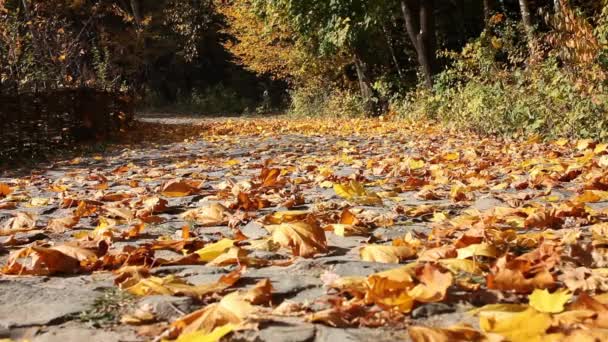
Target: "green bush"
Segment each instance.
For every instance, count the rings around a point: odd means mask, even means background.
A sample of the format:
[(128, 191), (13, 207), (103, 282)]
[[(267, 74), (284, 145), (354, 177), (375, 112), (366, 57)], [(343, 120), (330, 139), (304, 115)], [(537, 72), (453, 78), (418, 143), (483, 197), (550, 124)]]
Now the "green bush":
[(256, 107), (256, 102), (249, 98), (240, 95), (233, 89), (228, 88), (221, 84), (218, 84), (204, 89), (194, 89), (191, 94), (177, 94), (177, 101), (173, 102), (169, 102), (155, 92), (148, 92), (144, 102), (142, 110), (147, 111), (168, 111), (173, 113), (177, 112), (190, 114), (205, 115), (217, 114), (226, 115), (234, 115), (252, 112)]
[[(482, 134), (521, 135), (540, 135), (547, 138), (565, 137), (580, 138), (608, 138), (608, 92), (601, 85), (601, 77), (592, 76), (606, 73), (598, 64), (581, 67), (567, 66), (555, 55), (548, 53), (539, 61), (529, 62), (523, 56), (529, 53), (527, 44), (523, 44), (523, 34), (515, 23), (503, 22), (500, 27), (490, 28), (475, 41), (467, 45), (461, 53), (446, 54), (455, 61), (452, 66), (437, 76), (433, 90), (420, 88), (393, 104), (393, 108), (404, 117), (415, 120), (425, 117), (442, 121), (457, 128), (470, 129)], [(595, 84), (591, 88), (588, 83)]]
[(361, 96), (349, 90), (334, 89), (330, 89), (320, 86), (307, 86), (297, 88), (291, 92), (291, 103), (288, 114), (298, 117), (361, 117), (366, 115), (365, 107), (365, 103)]

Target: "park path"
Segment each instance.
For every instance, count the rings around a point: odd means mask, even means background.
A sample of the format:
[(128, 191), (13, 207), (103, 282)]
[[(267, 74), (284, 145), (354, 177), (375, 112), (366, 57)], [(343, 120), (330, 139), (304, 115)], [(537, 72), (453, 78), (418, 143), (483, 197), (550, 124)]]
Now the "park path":
[[(538, 139), (519, 141), (481, 137), (428, 125), (372, 119), (299, 120), (281, 118), (249, 119), (143, 118), (133, 143), (117, 146), (104, 154), (91, 154), (57, 162), (19, 177), (6, 174), (0, 180), (0, 299), (0, 337), (41, 341), (143, 341), (178, 336), (182, 329), (170, 324), (186, 315), (211, 306), (229, 294), (264, 289), (268, 300), (247, 302), (248, 316), (233, 315), (239, 326), (227, 339), (273, 341), (391, 341), (409, 338), (408, 326), (444, 327), (463, 322), (478, 330), (479, 320), (465, 311), (491, 303), (528, 303), (527, 296), (535, 288), (566, 288), (600, 293), (604, 288), (574, 282), (574, 269), (589, 279), (593, 269), (604, 267), (604, 250), (590, 227), (605, 220), (607, 147), (590, 141), (541, 143)], [(408, 305), (357, 293), (360, 285), (407, 264), (413, 280), (405, 286), (412, 299)], [(511, 270), (513, 284), (504, 281), (500, 261), (524, 256), (532, 268)], [(211, 292), (191, 289), (206, 283), (215, 286)], [(536, 277), (539, 268), (549, 276), (541, 280)], [(414, 286), (422, 287), (424, 294), (411, 294)], [(224, 285), (226, 277), (236, 278)]]

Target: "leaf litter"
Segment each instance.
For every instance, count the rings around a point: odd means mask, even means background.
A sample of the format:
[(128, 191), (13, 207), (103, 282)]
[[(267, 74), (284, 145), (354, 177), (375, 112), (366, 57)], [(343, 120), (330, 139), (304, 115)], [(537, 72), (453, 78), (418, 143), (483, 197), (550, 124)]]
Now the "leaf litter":
[[(213, 341), (241, 334), (288, 319), (341, 328), (366, 327), (392, 331), (414, 341), (592, 341), (608, 339), (608, 200), (607, 151), (588, 141), (541, 142), (534, 138), (522, 141), (477, 136), (424, 124), (409, 124), (372, 119), (324, 120), (242, 119), (207, 121), (189, 131), (191, 135), (179, 143), (124, 150), (121, 154), (56, 163), (57, 172), (33, 172), (30, 177), (0, 178), (0, 273), (12, 278), (112, 273), (117, 289), (136, 296), (180, 296), (192, 298), (196, 305), (172, 322), (162, 322), (149, 311), (136, 311), (123, 316), (122, 324), (149, 327), (141, 338), (184, 341)], [(301, 299), (281, 289), (287, 276), (313, 277), (309, 286), (322, 290), (315, 298)], [(436, 305), (443, 305), (459, 319), (451, 325), (433, 318)], [(195, 276), (197, 269), (214, 270), (214, 279), (203, 281)]]

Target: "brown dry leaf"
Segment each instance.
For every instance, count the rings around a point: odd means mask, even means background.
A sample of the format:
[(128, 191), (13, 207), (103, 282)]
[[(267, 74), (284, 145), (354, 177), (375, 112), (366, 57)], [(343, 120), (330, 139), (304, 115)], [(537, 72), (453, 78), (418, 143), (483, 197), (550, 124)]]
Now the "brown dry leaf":
[[(1, 271), (6, 274), (50, 275), (61, 273), (69, 274), (78, 272), (82, 270), (82, 265), (93, 262), (97, 259), (96, 253), (90, 250), (79, 247), (64, 245), (50, 248), (40, 247), (28, 247), (14, 252), (10, 256), (6, 266)], [(30, 266), (22, 265), (18, 260), (30, 258), (31, 262)]]
[(384, 263), (398, 263), (407, 259), (413, 258), (416, 254), (416, 250), (408, 246), (398, 246), (376, 245), (368, 245), (360, 249), (360, 256), (363, 261), (375, 262)]
[(228, 224), (229, 216), (228, 209), (220, 204), (216, 203), (209, 204), (210, 205), (187, 211), (181, 215), (182, 218), (189, 221), (193, 221), (203, 226), (219, 226)]
[(312, 257), (316, 254), (327, 253), (327, 243), (325, 235), (325, 231), (316, 225), (305, 222), (289, 222), (278, 225), (265, 226), (272, 234), (272, 240), (285, 248), (290, 248), (294, 256), (301, 256), (307, 258)]
[(148, 267), (142, 266), (125, 266), (113, 272), (118, 276), (114, 280), (114, 284), (118, 286), (119, 288), (124, 289), (131, 287), (138, 283), (143, 279), (150, 277), (150, 271)]
[(48, 222), (46, 229), (55, 233), (62, 233), (72, 228), (78, 224), (80, 217), (76, 216), (71, 216), (58, 219), (54, 219)]
[(182, 197), (191, 195), (199, 191), (186, 181), (182, 180), (173, 180), (164, 184), (161, 189), (160, 193), (164, 196), (169, 197)]
[(358, 226), (354, 226), (349, 224), (331, 224), (322, 228), (326, 231), (332, 231), (335, 235), (343, 237), (356, 236), (368, 236), (370, 233), (368, 228)]
[(36, 228), (37, 217), (35, 214), (23, 212), (19, 212), (5, 223), (2, 229), (0, 229), (0, 236), (11, 235), (18, 232), (22, 232), (32, 230)]
[(435, 265), (428, 263), (417, 271), (417, 277), (420, 283), (410, 290), (408, 291), (408, 295), (415, 299), (416, 301), (428, 303), (431, 302), (437, 302), (444, 299), (448, 288), (452, 285), (453, 277), (450, 272), (443, 272)]
[(563, 224), (564, 220), (557, 216), (557, 212), (555, 209), (551, 209), (541, 208), (534, 213), (530, 215), (525, 219), (524, 224), (524, 228), (554, 228), (559, 227)]
[(282, 179), (278, 179), (281, 174), (281, 170), (276, 168), (267, 169), (269, 168), (264, 168), (261, 172), (260, 179), (262, 182), (260, 186), (261, 188), (276, 187), (282, 187), (285, 185), (285, 181)]
[(340, 220), (339, 223), (342, 224), (347, 225), (351, 225), (355, 226), (361, 223), (357, 216), (351, 212), (348, 208), (345, 208), (342, 212), (340, 216)]
[(536, 273), (526, 276), (521, 270), (505, 268), (500, 270), (495, 274), (491, 274), (487, 276), (487, 284), (488, 288), (506, 291), (513, 290), (519, 293), (529, 293), (538, 288), (541, 289), (551, 288), (555, 285), (555, 280), (551, 273), (545, 269), (541, 269)]
[(412, 288), (415, 284), (413, 275), (415, 264), (411, 264), (405, 266), (373, 274), (367, 278), (367, 290), (365, 297), (366, 302), (375, 303), (382, 307), (389, 308), (395, 308), (402, 312), (410, 312), (414, 304), (414, 299), (408, 295), (408, 289)]
[(242, 294), (238, 292), (233, 292), (223, 297), (220, 302), (208, 305), (202, 309), (193, 312), (177, 320), (171, 324), (170, 332), (169, 336), (176, 339), (178, 336), (198, 332), (206, 334), (210, 333), (217, 328), (228, 324), (239, 325), (243, 324), (247, 319), (256, 312), (256, 308), (243, 298)]
[(74, 211), (74, 216), (81, 217), (86, 217), (91, 216), (97, 212), (98, 208), (96, 205), (89, 203), (85, 201), (80, 201), (77, 206), (77, 207)]
[(164, 199), (158, 197), (152, 196), (154, 197), (148, 197), (141, 201), (143, 208), (137, 210), (135, 216), (139, 218), (146, 218), (158, 213), (161, 213), (167, 210), (168, 201)]
[[(143, 278), (138, 270), (124, 269), (127, 276), (121, 275), (117, 279), (122, 280), (121, 285), (128, 292), (138, 296), (155, 295), (182, 295), (196, 298), (200, 300), (210, 295), (221, 292), (236, 283), (244, 272), (244, 268), (240, 268), (222, 277), (215, 282), (197, 285), (192, 285), (177, 276), (171, 275), (161, 278), (152, 276)], [(134, 279), (128, 277), (138, 278), (140, 279), (133, 285)]]
[(99, 199), (100, 201), (107, 202), (117, 202), (132, 198), (134, 195), (129, 193), (123, 192), (119, 192), (121, 193), (110, 193), (102, 195)]
[(413, 342), (466, 342), (485, 341), (484, 335), (480, 332), (467, 325), (458, 325), (447, 328), (436, 328), (421, 326), (412, 326), (408, 328), (408, 332)]
[(283, 223), (295, 221), (301, 221), (305, 220), (310, 213), (309, 211), (299, 211), (293, 210), (295, 211), (279, 211), (265, 216), (262, 222), (270, 225), (272, 224), (277, 225)]
[(271, 283), (269, 279), (262, 279), (251, 289), (246, 292), (243, 297), (244, 299), (254, 305), (261, 305), (270, 304), (272, 300), (272, 294), (273, 288)]

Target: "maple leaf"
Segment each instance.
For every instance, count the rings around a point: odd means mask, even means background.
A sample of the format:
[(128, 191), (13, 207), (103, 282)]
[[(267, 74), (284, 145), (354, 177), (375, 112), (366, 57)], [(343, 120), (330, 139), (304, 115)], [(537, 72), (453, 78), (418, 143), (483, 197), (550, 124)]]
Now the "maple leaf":
[(182, 295), (196, 298), (200, 300), (215, 293), (219, 293), (235, 284), (241, 277), (245, 269), (240, 267), (234, 271), (219, 278), (217, 281), (205, 284), (193, 285), (174, 275), (170, 275), (162, 278), (151, 276), (147, 276), (147, 273), (142, 277), (138, 268), (122, 268), (124, 269), (117, 279), (124, 290), (135, 295), (141, 296), (154, 295)]
[(316, 254), (327, 252), (327, 243), (325, 235), (325, 231), (316, 225), (305, 222), (290, 222), (277, 225), (270, 225), (265, 227), (272, 233), (272, 240), (285, 248), (290, 248), (294, 256), (301, 256), (307, 258), (312, 257)]
[(374, 245), (367, 245), (360, 249), (360, 253), (361, 259), (365, 261), (385, 263), (398, 263), (402, 261), (410, 258), (416, 255), (416, 250), (408, 246), (396, 246)]
[(370, 232), (368, 228), (350, 225), (351, 224), (331, 224), (322, 228), (326, 231), (332, 231), (335, 235), (343, 237), (354, 236), (368, 236)]
[(408, 332), (413, 342), (472, 342), (485, 340), (484, 335), (480, 332), (467, 325), (459, 325), (446, 328), (436, 328), (421, 326), (412, 326), (408, 328)]
[(263, 223), (268, 224), (274, 224), (274, 225), (283, 223), (288, 222), (297, 221), (301, 221), (305, 219), (310, 213), (309, 211), (297, 210), (291, 211), (280, 211), (267, 215), (263, 219)]
[(0, 231), (0, 236), (4, 236), (35, 229), (37, 220), (37, 215), (29, 213), (24, 212), (20, 212), (5, 222), (4, 227)]
[(71, 216), (67, 217), (58, 219), (54, 219), (48, 222), (46, 229), (55, 233), (61, 233), (67, 230), (72, 228), (77, 225), (80, 219), (78, 216)]
[(408, 291), (408, 295), (420, 302), (437, 302), (443, 300), (446, 294), (447, 289), (452, 285), (453, 277), (451, 273), (447, 272), (443, 272), (437, 267), (428, 263), (417, 272), (417, 277), (420, 283)]
[(562, 289), (552, 293), (545, 289), (541, 290), (536, 289), (533, 293), (529, 295), (529, 305), (534, 308), (540, 312), (551, 313), (559, 313), (564, 311), (564, 305), (572, 298), (572, 294), (566, 290)]
[(256, 312), (256, 308), (244, 299), (242, 293), (234, 292), (223, 297), (219, 303), (210, 304), (203, 308), (178, 319), (171, 324), (170, 334), (173, 338), (183, 335), (187, 336), (192, 333), (208, 334), (214, 331), (215, 329), (229, 324), (237, 326), (244, 323), (246, 319)]
[(214, 328), (211, 332), (207, 333), (202, 331), (196, 331), (184, 334), (179, 336), (174, 342), (214, 342), (219, 341), (225, 336), (229, 334), (235, 330), (237, 326), (233, 324), (227, 324)]
[[(93, 251), (83, 248), (65, 245), (61, 245), (56, 247), (48, 248), (35, 246), (33, 247), (27, 247), (12, 253), (7, 261), (7, 265), (3, 268), (2, 272), (6, 274), (50, 275), (60, 273), (75, 273), (82, 270), (82, 266), (97, 260), (97, 254)], [(30, 266), (22, 265), (18, 260), (26, 258), (30, 258), (31, 262)]]
[(254, 287), (249, 290), (243, 295), (243, 299), (255, 305), (260, 305), (267, 304), (271, 303), (272, 299), (272, 295), (273, 289), (272, 285), (269, 279), (263, 279), (256, 283)]
[(208, 245), (194, 252), (194, 254), (197, 254), (199, 259), (205, 262), (209, 262), (215, 259), (221, 255), (233, 246), (235, 242), (234, 240), (227, 239), (223, 239), (219, 241)]
[(382, 204), (382, 199), (375, 193), (369, 192), (364, 188), (362, 184), (356, 181), (350, 181), (349, 183), (343, 184), (334, 184), (333, 188), (337, 195), (348, 200), (361, 204), (368, 205), (377, 205)]
[(189, 183), (183, 180), (173, 180), (164, 184), (161, 188), (160, 192), (163, 196), (170, 197), (182, 197), (191, 195), (199, 191), (193, 186)]
[(227, 224), (229, 219), (228, 214), (229, 216), (228, 209), (217, 203), (213, 203), (196, 209), (189, 210), (180, 215), (181, 217), (189, 221), (194, 221), (203, 226), (218, 226)]
[(527, 342), (531, 340), (540, 340), (546, 333), (547, 329), (551, 326), (552, 320), (549, 314), (536, 311), (535, 309), (531, 308), (524, 311), (512, 313), (508, 312), (498, 316), (480, 315), (480, 326), (484, 332), (491, 333), (495, 333), (504, 336), (508, 340), (514, 342)]

